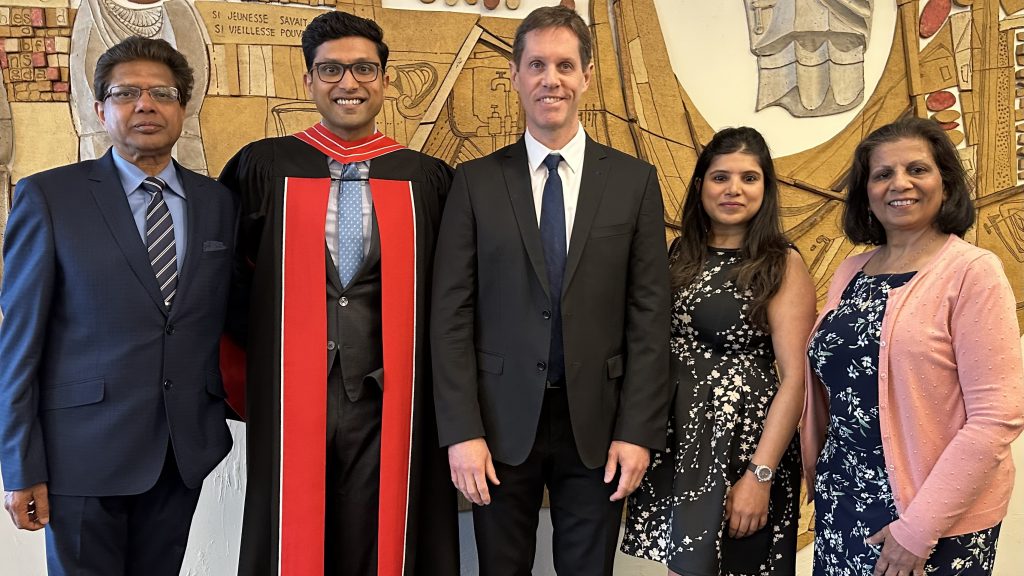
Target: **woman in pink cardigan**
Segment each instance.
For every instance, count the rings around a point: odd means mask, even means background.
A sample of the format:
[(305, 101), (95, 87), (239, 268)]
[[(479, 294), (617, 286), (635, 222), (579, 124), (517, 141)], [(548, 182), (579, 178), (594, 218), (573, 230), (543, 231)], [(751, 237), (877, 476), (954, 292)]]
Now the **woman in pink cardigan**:
[(843, 230), (852, 242), (879, 247), (846, 259), (837, 270), (809, 344), (801, 438), (805, 478), (814, 495), (816, 514), (814, 571), (816, 575), (913, 576), (991, 575), (1000, 523), (1006, 513), (1015, 474), (1009, 447), (1024, 425), (1024, 381), (1014, 296), (997, 256), (960, 239), (976, 219), (968, 181), (956, 151), (942, 129), (933, 121), (909, 117), (874, 131), (856, 149), (849, 177)]

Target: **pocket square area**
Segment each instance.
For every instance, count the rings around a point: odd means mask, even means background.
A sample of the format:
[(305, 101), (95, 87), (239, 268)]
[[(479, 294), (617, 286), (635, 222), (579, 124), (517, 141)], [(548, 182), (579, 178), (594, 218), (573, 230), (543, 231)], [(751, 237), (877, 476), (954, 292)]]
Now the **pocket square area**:
[(203, 242), (203, 252), (208, 252), (224, 250), (227, 248), (223, 242), (214, 240), (208, 240)]

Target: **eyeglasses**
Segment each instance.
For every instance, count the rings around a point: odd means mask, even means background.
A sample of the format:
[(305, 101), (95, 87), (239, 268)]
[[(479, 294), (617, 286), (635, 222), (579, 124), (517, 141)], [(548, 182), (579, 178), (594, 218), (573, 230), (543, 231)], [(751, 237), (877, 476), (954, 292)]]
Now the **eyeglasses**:
[(156, 86), (148, 88), (142, 88), (134, 86), (111, 86), (108, 90), (103, 99), (111, 99), (114, 103), (121, 104), (127, 104), (136, 102), (141, 96), (144, 91), (148, 93), (150, 97), (154, 102), (163, 103), (179, 103), (180, 101), (178, 88), (170, 86)]
[(377, 79), (381, 67), (380, 64), (369, 62), (358, 62), (350, 64), (346, 64), (335, 62), (323, 62), (314, 64), (311, 70), (315, 70), (317, 75), (322, 82), (329, 83), (337, 83), (342, 80), (346, 71), (350, 71), (354, 79), (360, 83), (367, 83), (372, 82)]

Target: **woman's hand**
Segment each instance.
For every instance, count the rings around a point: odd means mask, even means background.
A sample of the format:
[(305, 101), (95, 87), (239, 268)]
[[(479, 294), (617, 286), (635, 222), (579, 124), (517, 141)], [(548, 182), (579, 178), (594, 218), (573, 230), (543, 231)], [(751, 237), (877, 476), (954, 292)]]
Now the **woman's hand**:
[(918, 557), (899, 544), (891, 534), (888, 525), (866, 539), (866, 543), (870, 545), (882, 545), (881, 554), (876, 564), (873, 576), (924, 576), (924, 569), (927, 558)]
[(728, 535), (733, 538), (742, 538), (750, 535), (765, 526), (767, 522), (771, 482), (759, 483), (752, 474), (747, 470), (740, 479), (732, 486), (727, 495), (725, 510), (725, 519), (728, 523)]

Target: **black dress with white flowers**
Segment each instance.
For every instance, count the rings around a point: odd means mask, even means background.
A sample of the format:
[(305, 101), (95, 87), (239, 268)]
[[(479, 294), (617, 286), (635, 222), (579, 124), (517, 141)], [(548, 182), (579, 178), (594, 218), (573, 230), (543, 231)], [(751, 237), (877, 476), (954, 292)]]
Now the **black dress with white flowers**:
[(748, 317), (751, 294), (735, 286), (734, 271), (742, 261), (738, 250), (710, 249), (704, 269), (691, 285), (674, 292), (671, 343), (676, 391), (669, 429), (668, 452), (652, 454), (651, 465), (639, 489), (630, 497), (622, 552), (665, 563), (675, 572), (690, 575), (742, 574), (771, 576), (794, 575), (800, 474), (798, 441), (795, 436), (780, 462), (771, 490), (768, 523), (761, 531), (742, 539), (723, 538), (725, 501), (729, 488), (742, 476), (759, 441), (766, 415), (778, 388), (771, 337), (751, 323)]
[[(870, 276), (858, 271), (845, 289), (837, 308), (826, 315), (811, 340), (808, 352), (812, 368), (829, 393), (829, 424), (824, 447), (816, 467), (814, 574), (822, 576), (871, 576), (882, 547), (865, 544), (864, 539), (899, 518), (885, 465), (880, 429), (877, 367), (881, 326), (889, 291), (905, 284), (915, 273)], [(940, 539), (926, 565), (926, 574), (941, 576), (986, 576), (992, 573), (999, 525), (992, 528), (954, 537)]]

